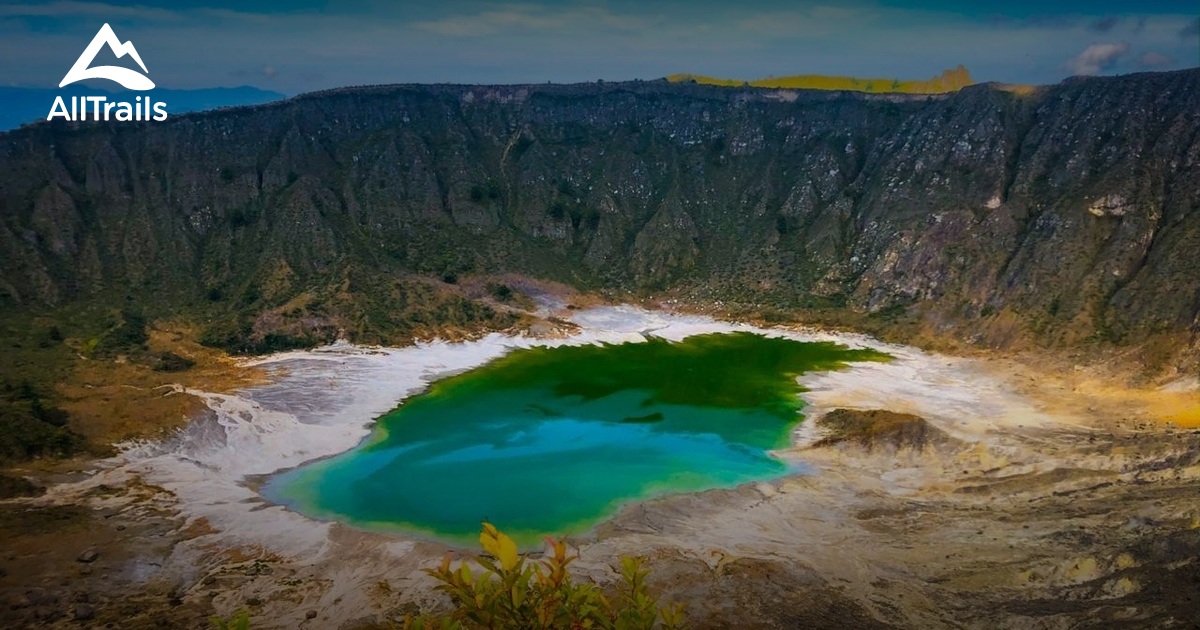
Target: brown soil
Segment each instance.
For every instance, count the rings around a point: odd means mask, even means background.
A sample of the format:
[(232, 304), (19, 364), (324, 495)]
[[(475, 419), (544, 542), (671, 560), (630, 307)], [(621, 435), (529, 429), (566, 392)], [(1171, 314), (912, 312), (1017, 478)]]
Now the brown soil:
[[(0, 545), (4, 549), (0, 564), (0, 627), (11, 628), (207, 628), (213, 606), (203, 599), (183, 601), (180, 582), (155, 575), (183, 535), (171, 513), (153, 506), (152, 492), (142, 490), (139, 510), (125, 514), (92, 506), (43, 504), (9, 504), (0, 511)], [(138, 489), (112, 489), (113, 494), (139, 493)]]
[(195, 362), (195, 366), (183, 372), (158, 372), (147, 366), (122, 359), (110, 360), (78, 358), (68, 378), (56, 387), (62, 398), (61, 406), (71, 414), (70, 428), (85, 436), (93, 450), (101, 450), (114, 443), (134, 439), (162, 436), (181, 427), (203, 410), (203, 406), (195, 397), (175, 394), (171, 387), (172, 383), (207, 391), (232, 391), (261, 381), (263, 375), (256, 370), (239, 366), (237, 360), (218, 350), (202, 346), (196, 341), (198, 330), (188, 325), (170, 322), (158, 322), (148, 333), (148, 348), (155, 352), (172, 352)]

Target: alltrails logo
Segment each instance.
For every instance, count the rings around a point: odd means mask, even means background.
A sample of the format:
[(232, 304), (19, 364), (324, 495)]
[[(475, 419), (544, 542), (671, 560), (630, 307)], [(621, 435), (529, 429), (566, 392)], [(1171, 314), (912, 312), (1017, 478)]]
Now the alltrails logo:
[[(146, 75), (131, 69), (117, 66), (90, 66), (95, 57), (106, 44), (117, 58), (129, 55), (145, 73), (149, 72), (132, 42), (121, 42), (107, 22), (100, 29), (87, 47), (61, 81), (59, 88), (88, 79), (106, 79), (117, 83), (130, 90), (145, 91), (153, 89), (155, 85)], [(155, 103), (149, 95), (136, 97), (134, 102), (111, 101), (105, 96), (71, 96), (69, 108), (63, 96), (57, 96), (46, 119), (52, 120), (59, 116), (70, 121), (100, 120), (135, 121), (162, 121), (167, 119), (166, 103)]]

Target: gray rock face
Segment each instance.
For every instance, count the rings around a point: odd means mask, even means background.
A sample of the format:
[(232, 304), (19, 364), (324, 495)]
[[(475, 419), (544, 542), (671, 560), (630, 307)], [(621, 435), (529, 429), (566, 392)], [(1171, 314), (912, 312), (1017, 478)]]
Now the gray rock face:
[(649, 290), (680, 289), (694, 298), (879, 312), (910, 308), (949, 328), (1004, 315), (1053, 342), (1070, 343), (1098, 336), (1124, 342), (1195, 329), (1200, 311), (1200, 117), (1200, 69), (1175, 72), (1073, 80), (1022, 96), (983, 84), (946, 96), (890, 96), (647, 83), (559, 86), (395, 86), (328, 91), (265, 106), (174, 117), (162, 124), (39, 124), (0, 136), (0, 308), (22, 308), (125, 295), (173, 313), (219, 294), (231, 310), (260, 312), (320, 285), (357, 290), (346, 274), (388, 275), (517, 272), (583, 285)]

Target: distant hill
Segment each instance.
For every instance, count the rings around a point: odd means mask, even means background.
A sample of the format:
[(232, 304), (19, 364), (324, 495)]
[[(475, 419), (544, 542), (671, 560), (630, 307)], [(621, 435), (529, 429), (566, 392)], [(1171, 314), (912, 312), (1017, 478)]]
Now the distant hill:
[(749, 86), (754, 87), (857, 91), (873, 93), (898, 93), (931, 94), (954, 92), (973, 83), (968, 70), (961, 64), (953, 69), (948, 69), (930, 80), (902, 80), (891, 78), (860, 78), (845, 76), (807, 75), (795, 75), (779, 77), (771, 77), (749, 81), (716, 78), (689, 74), (676, 74), (666, 77), (668, 81), (677, 83), (692, 82), (710, 85), (733, 87)]
[[(85, 87), (69, 86), (62, 89), (0, 87), (0, 130), (14, 129), (24, 124), (45, 119), (56, 96), (106, 95), (110, 98), (132, 99), (134, 93), (122, 91), (113, 92)], [(284, 99), (285, 95), (248, 86), (229, 88), (211, 88), (191, 90), (154, 89), (151, 93), (155, 100), (167, 103), (168, 111), (172, 114), (234, 106), (259, 104)]]

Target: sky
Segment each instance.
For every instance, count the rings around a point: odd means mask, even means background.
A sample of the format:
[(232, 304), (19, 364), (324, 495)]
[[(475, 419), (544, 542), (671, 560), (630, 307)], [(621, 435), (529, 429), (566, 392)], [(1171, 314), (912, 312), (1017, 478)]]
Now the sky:
[(796, 74), (830, 74), (923, 80), (962, 63), (975, 80), (1033, 84), (1055, 83), (1069, 76), (1179, 69), (1200, 66), (1200, 0), (1164, 2), (979, 0), (973, 2), (876, 0), (742, 0), (734, 3), (709, 0), (527, 0), (509, 1), (301, 0), (297, 1), (165, 0), (86, 2), (71, 0), (6, 0), (0, 4), (0, 86), (55, 87), (104, 22), (110, 24), (121, 41), (132, 41), (158, 87), (182, 89), (247, 85), (289, 94), (350, 85), (397, 83), (529, 83), (653, 79), (680, 72), (741, 79)]

